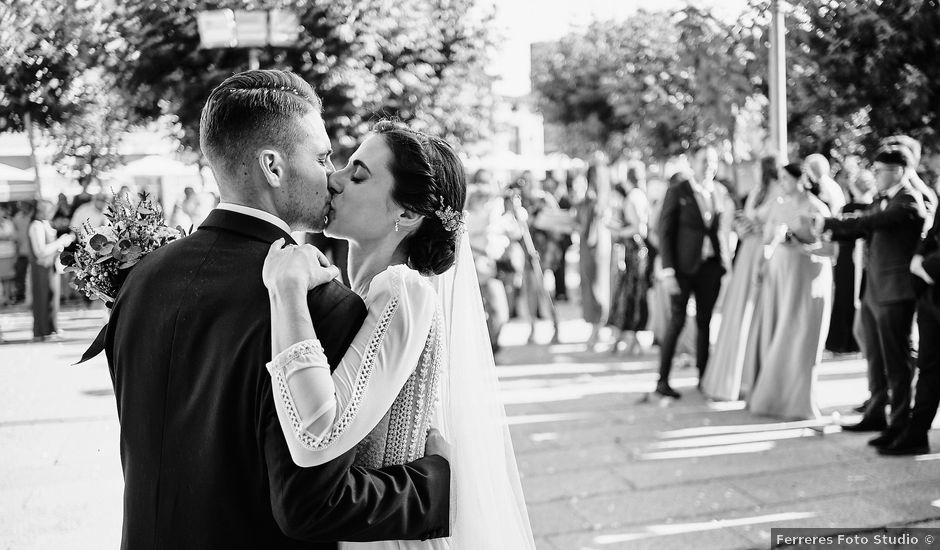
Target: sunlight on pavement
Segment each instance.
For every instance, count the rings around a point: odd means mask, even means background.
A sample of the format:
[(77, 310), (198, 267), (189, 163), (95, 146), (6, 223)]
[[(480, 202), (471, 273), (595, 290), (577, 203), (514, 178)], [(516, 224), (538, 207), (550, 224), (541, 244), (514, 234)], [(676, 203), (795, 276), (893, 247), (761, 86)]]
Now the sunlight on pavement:
[(734, 444), (799, 438), (804, 437), (814, 437), (819, 433), (807, 428), (796, 428), (796, 429), (746, 433), (717, 435), (683, 439), (674, 439), (651, 443), (651, 449), (671, 449), (705, 447)]
[(716, 456), (731, 454), (743, 454), (765, 452), (773, 449), (776, 445), (772, 442), (767, 441), (765, 442), (760, 442), (731, 445), (723, 445), (708, 447), (690, 449), (663, 451), (657, 451), (642, 453), (638, 456), (638, 460), (659, 460)]
[(940, 460), (940, 453), (936, 453), (932, 454), (928, 454), (920, 455), (915, 457), (915, 461), (925, 461)]
[(660, 432), (659, 437), (666, 439), (706, 436), (728, 434), (734, 434), (756, 432), (766, 432), (780, 430), (789, 430), (799, 428), (817, 427), (823, 424), (815, 420), (808, 420), (806, 421), (780, 422), (761, 424), (730, 425), (720, 426), (706, 426), (687, 428)]
[(519, 425), (541, 423), (582, 420), (589, 419), (598, 417), (600, 415), (589, 413), (560, 413), (558, 414), (545, 414), (533, 415), (511, 416), (507, 416), (507, 425)]
[(790, 512), (769, 515), (691, 523), (667, 524), (662, 524), (647, 526), (636, 531), (613, 535), (603, 535), (595, 537), (593, 543), (601, 545), (614, 544), (656, 537), (707, 531), (739, 526), (744, 526), (786, 521), (806, 519), (814, 517), (816, 513), (806, 512)]

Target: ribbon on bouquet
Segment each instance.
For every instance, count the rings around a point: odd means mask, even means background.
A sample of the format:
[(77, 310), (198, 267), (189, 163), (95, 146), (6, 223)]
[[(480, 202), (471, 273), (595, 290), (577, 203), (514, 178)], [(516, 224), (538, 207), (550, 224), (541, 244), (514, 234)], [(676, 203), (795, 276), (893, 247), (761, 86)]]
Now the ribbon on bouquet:
[(108, 326), (106, 322), (90, 345), (83, 354), (78, 362), (74, 363), (73, 366), (83, 363), (95, 357), (104, 351), (105, 345), (106, 334)]

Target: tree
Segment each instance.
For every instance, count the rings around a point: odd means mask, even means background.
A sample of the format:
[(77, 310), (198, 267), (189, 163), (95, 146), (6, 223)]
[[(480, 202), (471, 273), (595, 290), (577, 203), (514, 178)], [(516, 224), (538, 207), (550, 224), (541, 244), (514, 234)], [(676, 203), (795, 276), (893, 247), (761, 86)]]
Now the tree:
[(664, 156), (675, 150), (678, 144), (689, 141), (692, 133), (685, 111), (692, 99), (689, 90), (689, 74), (679, 68), (677, 47), (678, 33), (668, 14), (641, 11), (635, 16), (623, 22), (595, 21), (582, 32), (571, 33), (556, 42), (542, 44), (533, 49), (532, 70), (533, 89), (546, 120), (563, 125), (571, 137), (564, 145), (566, 153), (583, 155), (602, 148), (615, 157), (625, 147), (640, 149), (654, 156)]
[(70, 118), (82, 108), (81, 78), (90, 67), (96, 65), (109, 46), (106, 40), (111, 36), (107, 31), (103, 7), (95, 2), (86, 2), (54, 0), (9, 0), (0, 7), (0, 132), (13, 131), (25, 131), (29, 139), (38, 190), (40, 182), (38, 166), (35, 156), (36, 142), (35, 129), (46, 130), (58, 124), (66, 124)]
[(52, 160), (60, 172), (74, 180), (85, 189), (102, 173), (118, 166), (121, 160), (118, 149), (123, 137), (132, 124), (124, 99), (113, 91), (115, 87), (109, 75), (100, 70), (88, 71), (75, 102), (81, 106), (65, 123), (55, 122), (49, 130), (56, 148)]
[[(422, 128), (459, 139), (469, 139), (485, 132), (489, 84), (482, 69), (494, 39), (490, 27), (491, 15), (481, 11), (476, 0), (437, 0), (431, 3), (415, 0), (338, 0), (324, 4), (297, 0), (260, 2), (223, 0), (200, 2), (198, 8), (264, 9), (277, 7), (296, 11), (303, 28), (295, 48), (264, 48), (260, 54), (261, 67), (291, 69), (312, 84), (324, 102), (324, 120), (337, 148), (351, 148), (367, 131), (376, 116), (394, 116)], [(129, 0), (114, 14), (132, 51), (120, 80), (131, 101), (132, 112), (145, 120), (173, 114), (179, 124), (181, 145), (189, 151), (198, 151), (198, 126), (201, 109), (211, 90), (229, 75), (247, 68), (247, 52), (243, 49), (200, 50), (196, 24), (197, 4), (188, 0), (172, 0), (158, 3), (147, 0)], [(432, 17), (421, 17), (422, 10), (436, 10)]]

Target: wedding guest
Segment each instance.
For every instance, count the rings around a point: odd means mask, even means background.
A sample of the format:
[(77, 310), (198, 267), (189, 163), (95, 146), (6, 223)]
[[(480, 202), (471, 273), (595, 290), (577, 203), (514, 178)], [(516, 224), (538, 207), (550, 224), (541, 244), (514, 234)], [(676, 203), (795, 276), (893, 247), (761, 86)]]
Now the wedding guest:
[(80, 205), (75, 211), (71, 219), (70, 226), (71, 230), (78, 230), (86, 223), (93, 229), (103, 225), (108, 221), (104, 215), (104, 210), (107, 204), (108, 196), (102, 192), (94, 195), (93, 199)]
[(756, 321), (760, 319), (759, 308), (760, 288), (757, 284), (757, 274), (763, 260), (764, 229), (769, 213), (780, 194), (778, 179), (778, 162), (776, 157), (768, 156), (761, 160), (761, 180), (747, 196), (743, 211), (735, 218), (735, 227), (739, 240), (738, 249), (730, 279), (721, 309), (721, 323), (714, 351), (711, 355), (702, 382), (702, 390), (705, 395), (716, 400), (737, 400), (748, 394), (752, 387), (756, 373), (757, 336)]
[[(560, 231), (555, 237), (555, 245), (557, 249), (557, 260), (552, 267), (554, 284), (554, 291), (552, 296), (555, 301), (567, 301), (568, 297), (566, 271), (566, 255), (572, 244), (572, 236), (570, 231)], [(566, 182), (555, 179), (552, 171), (546, 171), (546, 178), (543, 182), (543, 189), (554, 197), (560, 210), (566, 212), (571, 209), (570, 190)]]
[[(826, 343), (826, 349), (838, 353), (852, 353), (860, 351), (860, 343), (856, 335), (856, 318), (861, 295), (861, 284), (864, 266), (862, 258), (864, 243), (859, 244), (858, 239), (839, 239), (837, 260), (834, 269), (834, 288), (832, 312), (829, 332)], [(841, 217), (855, 217), (868, 208), (872, 202), (876, 189), (875, 177), (869, 170), (859, 171), (855, 178), (847, 179), (849, 202), (842, 208)]]
[(610, 182), (605, 159), (599, 156), (594, 159), (587, 172), (585, 184), (576, 207), (579, 236), (579, 254), (580, 288), (583, 319), (593, 327), (587, 345), (589, 350), (594, 348), (599, 342), (601, 329), (606, 323), (609, 311), (610, 289), (610, 267), (611, 243), (609, 231), (606, 226), (607, 206), (610, 193)]
[(55, 267), (55, 261), (62, 250), (75, 239), (70, 232), (57, 237), (56, 232), (50, 221), (56, 213), (56, 207), (50, 201), (40, 200), (37, 204), (29, 230), (32, 307), (34, 321), (33, 328), (34, 339), (39, 342), (57, 334), (56, 323), (60, 299), (61, 281)]
[[(896, 147), (880, 150), (874, 158), (873, 171), (877, 179), (879, 192), (871, 208), (864, 214), (854, 218), (817, 220), (817, 229), (830, 232), (833, 239), (865, 238), (868, 246), (868, 260), (866, 268), (866, 280), (861, 307), (861, 316), (865, 337), (871, 398), (860, 422), (842, 427), (847, 431), (882, 431), (881, 435), (868, 442), (875, 447), (888, 446), (904, 429), (910, 410), (911, 377), (908, 346), (915, 306), (915, 291), (912, 276), (908, 269), (920, 240), (926, 214), (923, 198), (912, 186), (907, 175), (913, 163), (913, 157), (907, 149)], [(886, 417), (885, 404), (891, 403), (891, 417)]]
[(928, 434), (940, 404), (940, 343), (935, 336), (940, 334), (940, 291), (936, 284), (940, 279), (940, 217), (935, 214), (932, 226), (912, 259), (910, 267), (911, 273), (918, 277), (920, 286), (924, 287), (917, 303), (917, 322), (920, 334), (929, 336), (920, 340), (917, 361), (918, 374), (910, 417), (903, 431), (888, 444), (878, 449), (879, 454), (892, 455), (910, 455), (930, 453)]
[(471, 184), (467, 188), (466, 208), (467, 212), (466, 226), (471, 248), (474, 254), (474, 262), (481, 291), (490, 341), (493, 352), (497, 353), (500, 349), (499, 340), (502, 329), (509, 319), (509, 308), (503, 283), (497, 275), (497, 260), (502, 257), (511, 242), (511, 228), (507, 227), (504, 212), (503, 202), (492, 187), (485, 184)]
[(760, 307), (756, 378), (752, 392), (748, 399), (748, 408), (752, 413), (786, 419), (814, 419), (819, 417), (814, 388), (830, 314), (832, 286), (832, 259), (835, 245), (820, 240), (814, 233), (810, 219), (829, 216), (828, 207), (810, 191), (811, 184), (804, 176), (799, 164), (788, 164), (781, 174), (781, 195), (770, 208), (764, 228), (763, 265), (759, 268), (761, 277)]
[(15, 232), (15, 251), (16, 257), (14, 265), (13, 303), (20, 303), (26, 301), (27, 279), (30, 262), (30, 255), (29, 226), (32, 221), (36, 206), (28, 202), (22, 201), (17, 203), (17, 210), (13, 217), (13, 221)]
[(938, 204), (938, 198), (936, 190), (921, 179), (916, 170), (921, 161), (922, 149), (920, 142), (906, 135), (897, 135), (883, 139), (880, 145), (884, 148), (892, 148), (899, 147), (908, 151), (911, 157), (911, 161), (912, 165), (905, 170), (905, 175), (913, 189), (920, 193), (924, 200), (925, 206), (929, 215), (936, 211)]
[(830, 212), (837, 213), (841, 211), (847, 201), (844, 193), (839, 185), (831, 176), (831, 168), (828, 160), (822, 154), (810, 154), (804, 161), (806, 176), (810, 184), (811, 191), (826, 204)]
[(694, 158), (694, 178), (686, 178), (667, 190), (659, 224), (663, 270), (660, 275), (664, 289), (671, 295), (670, 324), (661, 347), (659, 378), (655, 391), (659, 395), (675, 398), (681, 397), (668, 383), (678, 340), (684, 326), (689, 298), (695, 295), (697, 332), (696, 359), (700, 380), (705, 372), (709, 354), (711, 317), (721, 288), (721, 279), (730, 264), (730, 253), (727, 237), (721, 230), (723, 216), (733, 214), (724, 211), (728, 203), (726, 188), (714, 182), (718, 167), (718, 154), (716, 149), (708, 147), (696, 151)]
[(66, 232), (70, 231), (69, 225), (73, 211), (70, 203), (67, 197), (64, 193), (58, 193), (57, 202), (53, 216), (50, 222), (57, 232), (60, 235)]
[(621, 343), (625, 343), (633, 354), (639, 351), (639, 343), (635, 333), (646, 328), (649, 316), (647, 293), (650, 287), (652, 273), (648, 247), (650, 207), (645, 192), (646, 185), (643, 165), (632, 165), (627, 172), (627, 185), (615, 187), (621, 198), (620, 206), (613, 215), (610, 225), (613, 241), (613, 253), (615, 274), (608, 325), (619, 331), (611, 351), (616, 354)]

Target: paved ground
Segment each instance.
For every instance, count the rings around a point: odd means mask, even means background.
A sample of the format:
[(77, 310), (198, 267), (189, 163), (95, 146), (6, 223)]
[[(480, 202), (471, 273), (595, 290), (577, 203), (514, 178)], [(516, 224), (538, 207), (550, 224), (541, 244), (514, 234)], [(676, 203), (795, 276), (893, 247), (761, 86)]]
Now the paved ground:
[[(508, 413), (539, 550), (646, 548), (768, 548), (771, 527), (789, 526), (875, 529), (891, 525), (940, 527), (940, 454), (891, 459), (879, 457), (864, 444), (868, 436), (813, 429), (803, 423), (780, 423), (748, 414), (739, 403), (709, 405), (694, 390), (695, 380), (690, 369), (678, 370), (675, 385), (685, 396), (677, 402), (641, 401), (654, 382), (654, 355), (615, 358), (605, 351), (589, 352), (581, 345), (588, 328), (577, 321), (564, 322), (560, 346), (521, 346), (528, 334), (522, 325), (512, 325), (506, 330), (500, 370)], [(0, 330), (9, 342), (0, 346), (0, 549), (103, 549), (119, 547), (122, 482), (117, 444), (118, 428), (108, 372), (102, 357), (80, 367), (70, 366), (103, 320), (101, 310), (79, 310), (63, 314), (64, 343), (28, 344), (30, 318), (26, 313), (0, 313)], [(865, 397), (864, 364), (858, 359), (828, 361), (821, 370), (820, 399), (827, 414), (847, 411)], [(933, 448), (940, 451), (940, 431), (930, 437)]]

